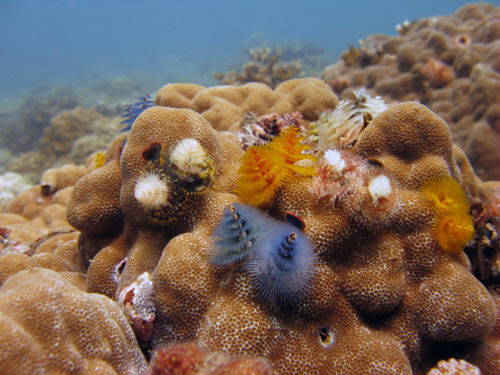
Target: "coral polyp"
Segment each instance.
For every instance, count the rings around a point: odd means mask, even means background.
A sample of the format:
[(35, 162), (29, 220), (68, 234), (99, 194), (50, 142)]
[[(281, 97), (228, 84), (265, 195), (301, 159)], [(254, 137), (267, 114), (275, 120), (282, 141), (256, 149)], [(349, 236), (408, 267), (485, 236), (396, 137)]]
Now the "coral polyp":
[(214, 232), (213, 254), (211, 259), (211, 263), (219, 266), (228, 266), (237, 265), (247, 260), (251, 253), (253, 244), (264, 234), (266, 226), (269, 224), (269, 218), (262, 212), (250, 206), (238, 203), (234, 203), (224, 209), (222, 218)]
[(343, 203), (346, 208), (350, 211), (352, 215), (363, 227), (371, 229), (388, 226), (399, 211), (400, 207), (397, 185), (394, 179), (389, 176), (388, 171), (377, 169), (373, 169), (367, 171), (356, 185), (356, 189), (351, 191), (349, 196)]
[(287, 167), (287, 163), (284, 157), (278, 152), (266, 146), (252, 146), (246, 152), (242, 159), (242, 164), (238, 171), (239, 177), (236, 181), (238, 188), (234, 191), (239, 194), (245, 202), (256, 205), (270, 201), (274, 196), (276, 192), (285, 182), (290, 177), (291, 173)]
[(331, 203), (342, 197), (347, 192), (354, 188), (355, 182), (359, 178), (366, 172), (368, 165), (365, 160), (352, 152), (345, 150), (327, 150), (324, 155), (319, 161), (312, 189), (312, 194), (318, 197), (318, 199), (326, 196), (330, 197)]
[(316, 269), (317, 256), (314, 250), (313, 245), (309, 237), (297, 228), (289, 224), (273, 221), (266, 229), (264, 234), (254, 245), (253, 255), (245, 265), (245, 269), (250, 273), (251, 281), (258, 297), (266, 303), (277, 305), (294, 305), (310, 290)]
[(140, 176), (134, 188), (134, 196), (143, 206), (149, 209), (156, 209), (166, 204), (169, 190), (165, 178), (151, 171), (148, 171)]
[(445, 251), (452, 253), (457, 253), (463, 250), (467, 243), (472, 240), (474, 233), (474, 225), (471, 217), (468, 213), (458, 212), (453, 212), (449, 213), (443, 212), (438, 214), (434, 221), (433, 230), (436, 240)]
[(470, 208), (469, 202), (462, 187), (459, 182), (458, 182), (448, 175), (443, 177), (432, 177), (428, 179), (421, 185), (420, 190), (426, 197), (426, 198), (432, 202), (438, 211), (450, 213), (453, 212), (462, 212), (466, 213), (469, 212)]

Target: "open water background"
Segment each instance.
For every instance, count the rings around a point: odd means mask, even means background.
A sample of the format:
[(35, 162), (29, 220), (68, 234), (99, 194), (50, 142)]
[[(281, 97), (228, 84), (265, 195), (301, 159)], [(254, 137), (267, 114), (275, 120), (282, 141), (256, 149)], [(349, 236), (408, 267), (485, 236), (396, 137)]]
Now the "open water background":
[[(171, 81), (216, 84), (211, 71), (227, 71), (229, 62), (251, 46), (298, 41), (325, 48), (326, 53), (336, 60), (351, 45), (358, 45), (358, 40), (374, 33), (396, 35), (395, 25), (404, 21), (452, 13), (467, 2), (456, 0), (406, 0), (296, 1), (229, 0), (219, 1), (184, 0), (172, 1), (146, 0), (139, 1), (95, 0), (64, 1), (40, 0), (0, 0), (0, 98), (18, 96), (39, 85), (64, 83), (76, 86), (85, 85), (136, 72), (146, 72), (165, 84)], [(494, 5), (499, 6), (500, 1), (491, 1)]]

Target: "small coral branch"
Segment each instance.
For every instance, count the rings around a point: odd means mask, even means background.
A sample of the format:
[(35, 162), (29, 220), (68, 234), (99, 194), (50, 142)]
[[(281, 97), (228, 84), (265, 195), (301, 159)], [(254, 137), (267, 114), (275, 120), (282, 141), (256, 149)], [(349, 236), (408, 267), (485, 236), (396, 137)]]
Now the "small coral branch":
[(215, 78), (225, 85), (241, 85), (250, 82), (260, 82), (268, 85), (274, 88), (284, 81), (297, 77), (302, 69), (302, 64), (298, 61), (284, 62), (280, 61), (281, 49), (276, 49), (274, 54), (270, 48), (263, 48), (261, 49), (254, 49), (249, 51), (253, 61), (245, 63), (242, 68), (242, 72), (238, 73), (234, 71), (227, 73), (213, 73)]

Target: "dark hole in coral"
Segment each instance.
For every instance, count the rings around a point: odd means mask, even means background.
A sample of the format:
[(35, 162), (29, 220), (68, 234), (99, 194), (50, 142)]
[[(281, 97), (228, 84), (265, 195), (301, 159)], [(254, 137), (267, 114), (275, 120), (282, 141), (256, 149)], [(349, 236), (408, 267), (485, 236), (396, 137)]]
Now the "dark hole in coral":
[(54, 186), (50, 185), (51, 184), (41, 185), (41, 193), (46, 196), (47, 196), (51, 195), (54, 191)]
[(149, 161), (152, 160), (157, 160), (159, 159), (161, 155), (161, 151), (162, 147), (160, 143), (152, 143), (142, 154), (144, 158), (145, 159)]
[(466, 45), (470, 43), (468, 43), (468, 39), (467, 37), (462, 35), (458, 39), (458, 44), (461, 45)]
[(301, 230), (305, 230), (305, 224), (301, 217), (296, 214), (295, 214), (290, 211), (286, 211), (285, 216), (285, 221), (286, 223), (296, 227)]
[(495, 253), (495, 249), (491, 247), (487, 246), (483, 246), (482, 250), (484, 259), (485, 258), (488, 259), (494, 258)]
[(320, 331), (320, 335), (322, 342), (323, 342), (327, 339), (328, 333), (327, 329), (324, 327), (323, 328), (322, 327)]
[(367, 160), (370, 165), (377, 168), (382, 168), (384, 166), (382, 162), (379, 160), (375, 158), (368, 158)]
[(324, 345), (322, 346), (328, 347), (333, 341), (333, 336), (327, 327), (322, 327), (319, 332), (321, 343)]
[(124, 260), (124, 262), (123, 260), (117, 269), (118, 274), (121, 275), (121, 273), (122, 273), (124, 269), (126, 264), (126, 260)]

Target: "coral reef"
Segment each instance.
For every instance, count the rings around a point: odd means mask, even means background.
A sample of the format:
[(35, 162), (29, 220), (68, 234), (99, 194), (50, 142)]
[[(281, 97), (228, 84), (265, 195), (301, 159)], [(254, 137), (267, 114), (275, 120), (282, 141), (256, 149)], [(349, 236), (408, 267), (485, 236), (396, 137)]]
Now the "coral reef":
[(106, 148), (113, 139), (120, 128), (118, 118), (112, 119), (107, 118), (98, 113), (93, 109), (85, 109), (80, 106), (72, 110), (63, 111), (50, 119), (50, 125), (46, 127), (39, 141), (38, 149), (21, 155), (13, 159), (7, 166), (8, 170), (22, 174), (32, 183), (38, 183), (45, 170), (53, 167), (57, 168), (66, 163), (83, 164), (92, 153)]
[(15, 154), (32, 150), (36, 147), (46, 127), (48, 127), (52, 117), (62, 110), (68, 110), (74, 108), (78, 105), (78, 100), (77, 95), (74, 89), (68, 86), (43, 86), (31, 91), (23, 101), (18, 112), (9, 116), (3, 120), (3, 125), (0, 129), (0, 144), (9, 149)]
[[(500, 215), (500, 182), (480, 180), (496, 176), (493, 164), (481, 161), (475, 170), (459, 146), (469, 153), (493, 150), (476, 148), (482, 127), (469, 133), (457, 125), (464, 119), (496, 129), (495, 82), (496, 8), (481, 3), (463, 7), (452, 16), (402, 24), (399, 37), (371, 36), (343, 55), (342, 61), (324, 72), (328, 84), (316, 78), (287, 80), (272, 88), (262, 83), (209, 87), (190, 84), (168, 84), (161, 89), (152, 104), (148, 95), (127, 108), (125, 133), (92, 110), (75, 109), (52, 117), (43, 149), (61, 163), (73, 153), (83, 165), (87, 149), (73, 135), (88, 137), (96, 123), (109, 123), (101, 133), (115, 136), (104, 154), (94, 148), (84, 167), (56, 165), (44, 172), (39, 185), (27, 189), (5, 205), (0, 217), (0, 320), (3, 324), (0, 342), (1, 372), (10, 373), (43, 371), (118, 374), (226, 374), (422, 374), (464, 371), (500, 374)], [(66, 143), (48, 150), (51, 139)], [(261, 51), (257, 63), (273, 58)], [(386, 107), (384, 99), (403, 101)], [(144, 353), (152, 355), (148, 370)]]
[(337, 63), (326, 67), (322, 76), (342, 99), (354, 99), (353, 91), (365, 86), (369, 93), (382, 96), (386, 101), (405, 101), (417, 99), (446, 120), (452, 130), (454, 142), (464, 150), (479, 177), (484, 180), (500, 180), (500, 157), (497, 150), (500, 139), (499, 129), (500, 75), (500, 50), (498, 25), (500, 21), (500, 9), (486, 3), (466, 4), (450, 16), (439, 16), (399, 25), (399, 36), (373, 35), (361, 41), (359, 48), (352, 47), (342, 55), (342, 59)]
[(260, 82), (274, 88), (284, 81), (299, 77), (302, 67), (300, 61), (280, 62), (281, 49), (277, 49), (273, 52), (270, 47), (252, 49), (248, 52), (253, 60), (243, 65), (241, 74), (234, 71), (227, 73), (214, 73), (215, 78), (219, 80), (222, 85), (242, 85), (251, 82)]
[[(55, 236), (64, 236), (75, 231), (70, 226), (66, 218), (66, 205), (74, 185), (82, 176), (88, 173), (88, 169), (72, 165), (68, 165), (60, 168), (47, 170), (42, 179), (43, 185), (32, 186), (4, 204), (0, 216), (0, 281), (11, 275), (12, 270), (16, 271), (41, 266), (56, 270), (71, 270), (85, 273), (89, 262), (76, 247), (76, 236), (73, 240), (73, 245), (71, 249), (63, 246), (60, 253), (54, 249), (48, 251), (44, 243)], [(15, 264), (7, 267), (5, 262)], [(49, 255), (37, 255), (43, 253), (53, 253)], [(27, 255), (33, 255), (30, 259)]]
[[(289, 159), (291, 168), (307, 162), (319, 169), (316, 177), (291, 173), (286, 184), (278, 186), (266, 205), (267, 214), (240, 204), (236, 180), (250, 171), (238, 171), (245, 158), (235, 136), (215, 130), (205, 118), (192, 110), (163, 107), (184, 93), (185, 105), (192, 108), (198, 94), (240, 92), (249, 97), (263, 89), (261, 85), (204, 89), (190, 85), (167, 85), (154, 101), (159, 105), (144, 110), (134, 122), (129, 135), (118, 136), (107, 151), (104, 165), (81, 179), (74, 188), (67, 209), (69, 223), (79, 231), (78, 249), (90, 260), (85, 290), (120, 300), (143, 347), (155, 350), (180, 342), (195, 342), (212, 352), (238, 356), (257, 356), (269, 359), (278, 373), (339, 373), (422, 374), (451, 353), (492, 374), (498, 371), (496, 294), (492, 294), (469, 272), (470, 264), (463, 251), (446, 252), (434, 234), (434, 219), (441, 211), (420, 189), (431, 178), (452, 179), (464, 187), (468, 200), (475, 202), (482, 186), (465, 160), (456, 155), (448, 125), (426, 107), (415, 102), (402, 103), (373, 116), (350, 149), (320, 151), (320, 161)], [(282, 156), (291, 149), (271, 146), (281, 135), (262, 147)], [(336, 106), (325, 108), (318, 99), (315, 114)], [(311, 81), (287, 82), (292, 88)], [(144, 176), (155, 179), (146, 188)], [(314, 95), (319, 86), (314, 84), (308, 95)], [(144, 198), (137, 189), (153, 194)], [(280, 168), (287, 170), (285, 159)], [(347, 184), (345, 191), (336, 191)]]

